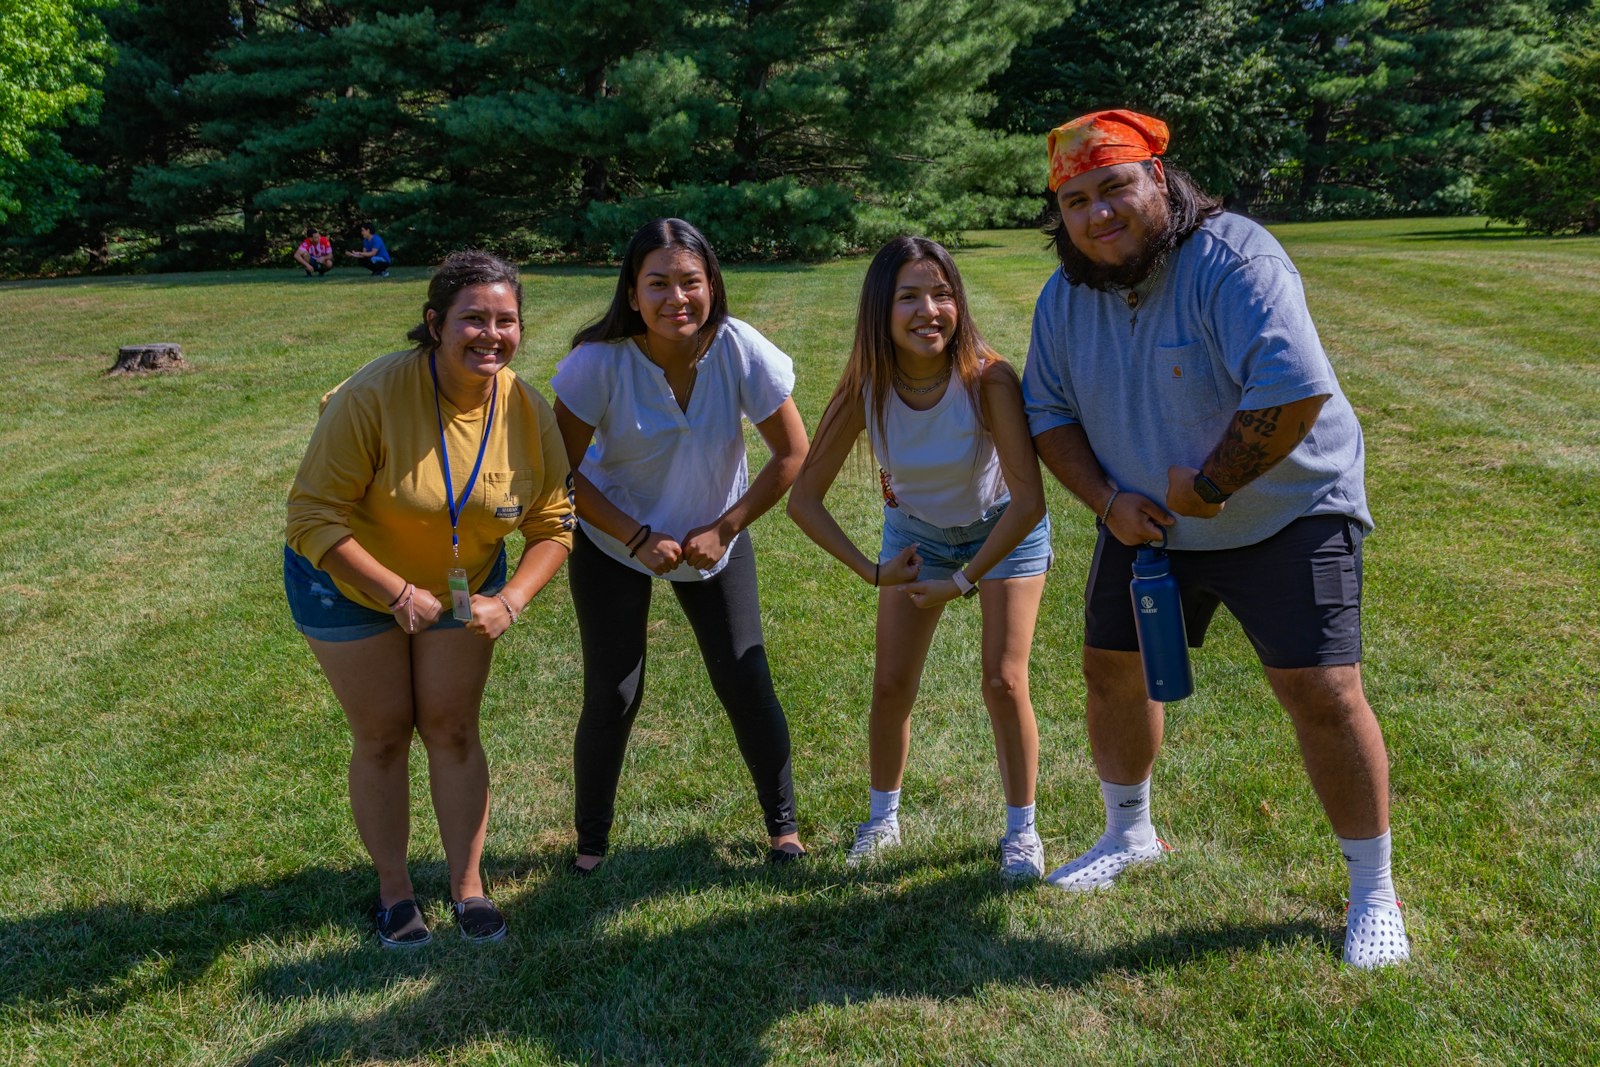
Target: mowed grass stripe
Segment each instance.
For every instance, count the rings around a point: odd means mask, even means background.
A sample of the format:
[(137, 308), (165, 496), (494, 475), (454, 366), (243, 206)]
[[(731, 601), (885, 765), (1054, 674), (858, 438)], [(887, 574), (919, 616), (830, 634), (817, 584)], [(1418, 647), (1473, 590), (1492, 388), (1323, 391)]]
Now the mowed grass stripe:
[[(840, 857), (864, 808), (873, 593), (775, 513), (756, 527), (768, 645), (791, 724), (803, 831), (816, 853), (809, 868), (776, 877), (763, 868), (758, 810), (687, 627), (670, 596), (657, 592), (645, 703), (624, 775), (614, 853), (600, 879), (564, 879), (580, 657), (563, 578), (552, 584), (501, 644), (483, 708), (494, 795), (485, 868), (514, 934), (491, 953), (458, 944), (443, 913), (444, 874), (418, 745), (412, 763), (413, 870), (440, 943), (402, 959), (373, 948), (363, 911), (374, 885), (342, 795), (349, 734), (325, 681), (287, 621), (278, 575), (284, 495), (325, 390), (401, 340), (420, 313), (427, 271), (404, 267), (385, 283), (342, 271), (318, 283), (282, 271), (0, 284), (9, 387), (0, 402), (0, 842), (0, 1061), (21, 1063), (622, 1062), (1587, 1062), (1600, 1050), (1600, 777), (1591, 754), (1600, 718), (1600, 540), (1595, 527), (1594, 242), (1521, 237), (1453, 219), (1279, 227), (1303, 274), (1318, 327), (1367, 430), (1369, 490), (1381, 528), (1367, 543), (1366, 676), (1394, 761), (1396, 872), (1418, 951), (1412, 966), (1383, 975), (1350, 975), (1336, 965), (1344, 874), (1291, 736), (1236, 623), (1219, 618), (1195, 662), (1197, 695), (1171, 709), (1156, 787), (1157, 825), (1182, 851), (1112, 894), (1072, 900), (1045, 889), (1005, 892), (994, 875), (1001, 801), (978, 669), (978, 613), (954, 605), (940, 628), (914, 719), (901, 854), (871, 872), (847, 873)], [(1056, 553), (1032, 664), (1041, 729), (1040, 820), (1052, 864), (1092, 841), (1101, 811), (1082, 723), (1079, 602), (1093, 527), (1086, 510), (1051, 487)], [(731, 307), (795, 357), (801, 413), (814, 426), (847, 355), (865, 259), (817, 265), (728, 267)], [(1034, 299), (1052, 266), (1038, 233), (973, 233), (958, 254), (979, 325), (1020, 368)], [(616, 280), (608, 268), (529, 269), (520, 373), (543, 390), (573, 332), (603, 310)], [(105, 381), (117, 343), (177, 339), (196, 369), (177, 378)], [(851, 465), (829, 499), (864, 548), (877, 539), (876, 472)]]

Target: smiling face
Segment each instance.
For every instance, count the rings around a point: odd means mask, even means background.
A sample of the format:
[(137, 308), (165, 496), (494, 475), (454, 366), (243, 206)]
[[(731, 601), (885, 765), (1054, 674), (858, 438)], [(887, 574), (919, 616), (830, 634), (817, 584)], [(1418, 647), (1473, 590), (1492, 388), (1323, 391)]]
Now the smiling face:
[(467, 391), (478, 392), (512, 360), (520, 341), (520, 319), (516, 293), (508, 283), (499, 283), (465, 286), (456, 294), (441, 323), (433, 309), (427, 312), (428, 326), (437, 342), (436, 365), (442, 380), (448, 378)]
[(936, 262), (923, 258), (907, 263), (897, 272), (890, 310), (889, 332), (901, 367), (911, 373), (948, 357), (958, 321), (958, 306), (953, 288)]
[(643, 320), (652, 352), (674, 354), (694, 348), (699, 332), (709, 320), (713, 299), (711, 286), (704, 263), (698, 255), (684, 248), (668, 247), (653, 250), (644, 258), (629, 295), (630, 306), (638, 312)]
[(1130, 285), (1142, 279), (1170, 223), (1165, 174), (1159, 159), (1148, 163), (1125, 163), (1090, 170), (1063, 183), (1055, 192), (1063, 227), (1073, 246), (1089, 263), (1107, 273), (1115, 284)]

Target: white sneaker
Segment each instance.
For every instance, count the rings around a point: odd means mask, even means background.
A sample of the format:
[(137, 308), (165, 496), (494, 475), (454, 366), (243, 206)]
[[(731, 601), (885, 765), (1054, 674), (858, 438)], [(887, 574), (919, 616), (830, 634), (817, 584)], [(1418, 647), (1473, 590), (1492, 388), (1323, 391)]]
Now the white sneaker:
[(1041, 840), (1034, 832), (1006, 833), (1000, 840), (1001, 868), (1000, 872), (1003, 879), (1013, 882), (1019, 882), (1040, 879), (1044, 874), (1044, 853)]
[(1402, 914), (1397, 904), (1370, 903), (1349, 909), (1347, 917), (1347, 930), (1342, 959), (1346, 964), (1359, 969), (1374, 969), (1410, 959), (1409, 943)]
[(1129, 846), (1103, 835), (1089, 851), (1053, 871), (1046, 880), (1050, 884), (1066, 891), (1087, 892), (1111, 887), (1119, 875), (1131, 866), (1162, 861), (1171, 847), (1157, 837), (1150, 845), (1139, 847)]
[(901, 834), (898, 822), (880, 823), (867, 822), (858, 825), (855, 841), (848, 854), (846, 861), (848, 867), (854, 868), (877, 857), (882, 851), (901, 845)]

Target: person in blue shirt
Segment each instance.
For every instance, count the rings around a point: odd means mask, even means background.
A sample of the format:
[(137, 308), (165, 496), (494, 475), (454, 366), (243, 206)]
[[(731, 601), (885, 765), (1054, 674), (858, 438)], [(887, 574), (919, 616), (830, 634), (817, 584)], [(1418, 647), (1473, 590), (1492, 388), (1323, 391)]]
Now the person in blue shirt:
[(391, 256), (382, 237), (377, 234), (374, 223), (370, 220), (361, 222), (362, 250), (345, 252), (348, 257), (361, 259), (374, 277), (388, 277), (391, 263)]
[(1170, 135), (1161, 120), (1121, 109), (1088, 114), (1052, 130), (1048, 140), (1055, 211), (1048, 229), (1060, 263), (1038, 298), (1022, 390), (1031, 433), (1043, 464), (1096, 515), (1100, 527), (1086, 588), (1083, 661), (1088, 731), (1106, 812), (1106, 831), (1093, 847), (1046, 878), (1070, 892), (1105, 888), (1127, 868), (1161, 859), (1166, 850), (1151, 822), (1150, 778), (1163, 737), (1163, 704), (1149, 699), (1142, 675), (1128, 578), (1140, 543), (1169, 540), (1171, 572), (1180, 585), (1189, 646), (1198, 648), (1219, 605), (1238, 619), (1294, 727), (1308, 771), (1350, 870), (1345, 961), (1365, 969), (1405, 960), (1410, 950), (1391, 875), (1388, 760), (1380, 725), (1364, 694), (1361, 671), (1362, 541), (1373, 525), (1364, 492), (1364, 437), (1312, 323), (1299, 273), (1277, 240), (1254, 222), (1226, 211), (1162, 158)]

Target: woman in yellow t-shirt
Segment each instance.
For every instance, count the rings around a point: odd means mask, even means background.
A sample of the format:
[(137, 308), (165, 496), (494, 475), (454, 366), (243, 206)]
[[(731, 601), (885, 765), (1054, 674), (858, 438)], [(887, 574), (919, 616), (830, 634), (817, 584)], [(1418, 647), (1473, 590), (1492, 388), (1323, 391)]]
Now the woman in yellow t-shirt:
[[(447, 256), (430, 283), (422, 322), (408, 334), (417, 347), (380, 357), (329, 393), (289, 496), (284, 575), (291, 614), (332, 685), (351, 726), (350, 798), (356, 825), (378, 873), (377, 933), (385, 947), (416, 947), (432, 938), (413, 893), (407, 866), (409, 794), (407, 758), (414, 729), (427, 749), (432, 797), (449, 866), (452, 913), (462, 935), (472, 941), (500, 940), (506, 922), (486, 894), (479, 869), (488, 813), (488, 777), (477, 717), (495, 643), (564, 562), (572, 543), (569, 466), (549, 404), (508, 369), (520, 341), (521, 286), (514, 267), (486, 253), (470, 251)], [(504, 538), (520, 530), (527, 545), (508, 582)]]

